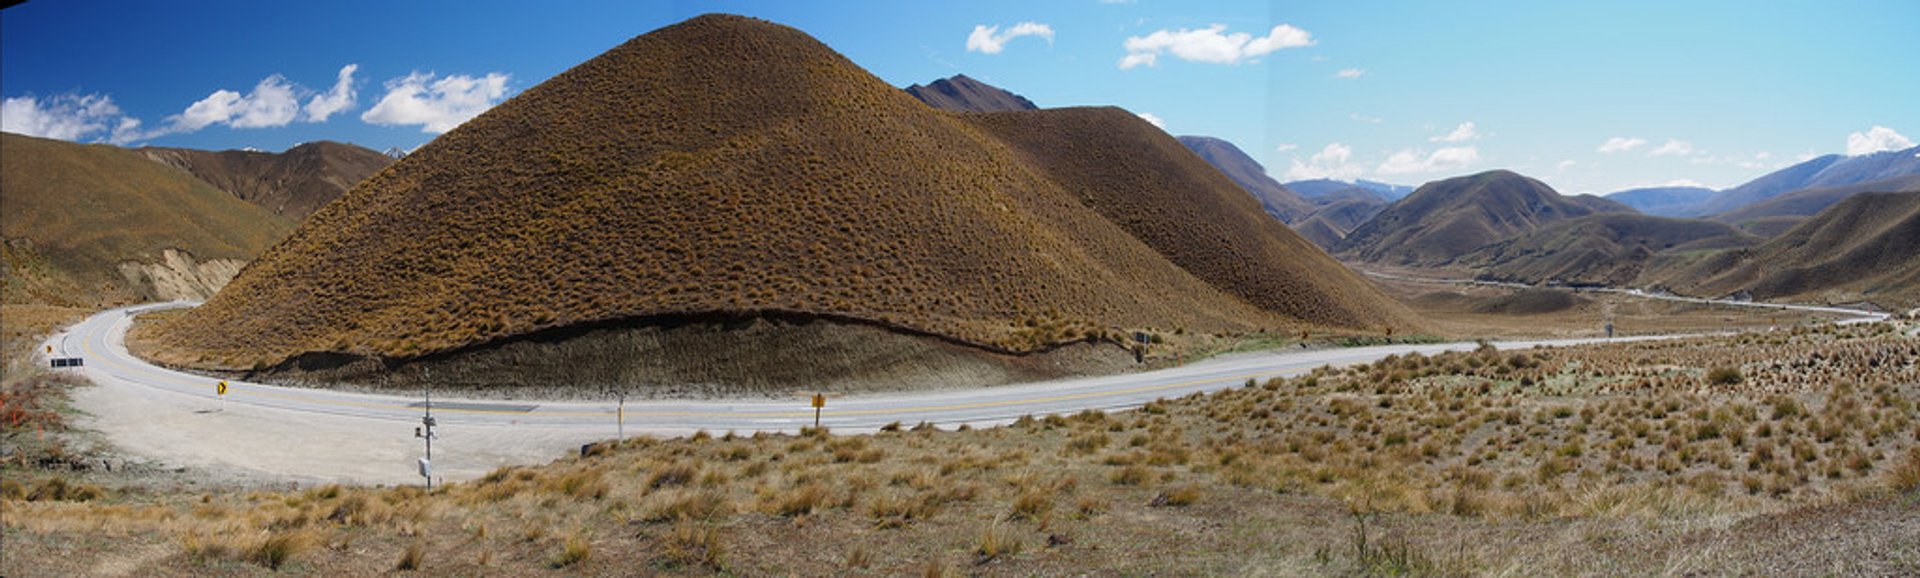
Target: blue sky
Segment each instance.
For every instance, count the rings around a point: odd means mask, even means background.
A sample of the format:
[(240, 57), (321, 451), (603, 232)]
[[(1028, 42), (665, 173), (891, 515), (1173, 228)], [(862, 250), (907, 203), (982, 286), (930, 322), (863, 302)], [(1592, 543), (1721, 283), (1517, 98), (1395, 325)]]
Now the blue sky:
[(322, 5), (267, 2), (129, 2), (37, 0), (0, 12), (0, 85), (6, 129), (86, 142), (280, 150), (307, 140), (336, 139), (374, 148), (414, 148), (472, 115), (636, 35), (709, 11), (758, 16), (807, 31), (890, 83), (901, 86), (963, 73), (1020, 93), (1044, 107), (1115, 104), (1158, 120), (1169, 132), (1224, 137), (1246, 150), (1282, 180), (1321, 176), (1412, 184), (1492, 168), (1515, 169), (1571, 193), (1686, 182), (1726, 188), (1811, 155), (1910, 147), (1920, 132), (1920, 78), (1911, 59), (1920, 53), (1920, 1), (1744, 2), (1114, 2), (1110, 1), (904, 2), (335, 2)]

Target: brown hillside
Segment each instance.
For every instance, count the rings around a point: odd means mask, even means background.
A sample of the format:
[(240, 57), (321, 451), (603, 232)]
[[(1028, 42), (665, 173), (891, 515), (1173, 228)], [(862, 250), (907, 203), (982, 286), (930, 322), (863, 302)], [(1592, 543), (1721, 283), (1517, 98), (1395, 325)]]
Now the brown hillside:
[[(1145, 123), (1119, 111), (1007, 114), (1068, 124), (1089, 135), (1052, 155), (1089, 155), (1081, 164), (1011, 146), (985, 131), (1010, 117), (945, 113), (930, 109), (797, 30), (749, 18), (710, 14), (638, 37), (522, 93), (423, 147), (317, 212), (206, 305), (157, 328), (173, 359), (216, 365), (271, 364), (308, 351), (407, 357), (449, 351), (563, 326), (693, 315), (801, 314), (879, 325), (992, 348), (1026, 351), (1112, 329), (1161, 328), (1223, 333), (1309, 322), (1366, 326), (1405, 322), (1395, 305), (1278, 225), (1257, 229), (1258, 209), (1213, 170), (1107, 189), (1068, 179), (1087, 164), (1119, 164), (1134, 176), (1145, 166), (1205, 167), (1166, 135), (1142, 143)], [(1139, 159), (1177, 151), (1178, 159)]]
[(1905, 308), (1920, 304), (1920, 192), (1864, 193), (1853, 195), (1753, 250), (1740, 254), (1740, 258), (1715, 270), (1687, 291), (1698, 294), (1719, 296), (1745, 291), (1757, 299), (1789, 298), (1830, 302), (1872, 301), (1883, 306)]
[(1288, 189), (1269, 175), (1264, 167), (1230, 142), (1223, 139), (1203, 136), (1180, 136), (1177, 140), (1202, 159), (1223, 173), (1237, 185), (1256, 198), (1264, 210), (1274, 218), (1290, 224), (1301, 221), (1314, 211), (1314, 206), (1298, 194)]
[(960, 112), (987, 112), (1029, 110), (1038, 108), (1033, 102), (1019, 95), (976, 80), (963, 74), (936, 80), (925, 86), (916, 84), (906, 88), (906, 92), (930, 106), (944, 110)]
[(1558, 221), (1603, 212), (1634, 212), (1630, 207), (1595, 197), (1576, 198), (1564, 197), (1542, 182), (1508, 171), (1498, 170), (1427, 183), (1353, 230), (1337, 248), (1342, 257), (1381, 264), (1425, 266), (1444, 265), (1473, 251)]
[(1668, 218), (1626, 213), (1603, 213), (1552, 223), (1536, 231), (1489, 246), (1463, 257), (1458, 261), (1478, 270), (1483, 278), (1534, 284), (1549, 283), (1582, 285), (1632, 286), (1657, 254), (1669, 251), (1696, 251), (1742, 247), (1757, 243), (1759, 239), (1723, 223), (1701, 220)]
[(3, 302), (93, 307), (155, 299), (202, 298), (227, 281), (246, 262), (291, 230), (291, 222), (214, 188), (189, 175), (149, 161), (136, 152), (110, 145), (85, 145), (0, 132), (0, 237), (4, 237)]
[(138, 150), (153, 160), (184, 170), (205, 181), (240, 198), (297, 221), (302, 219), (392, 162), (392, 158), (370, 149), (348, 144), (320, 141), (298, 145), (282, 153), (236, 150), (218, 151), (149, 147)]
[(1168, 135), (1124, 109), (1105, 107), (972, 115), (964, 117), (1025, 152), (1027, 159), (1088, 206), (1119, 225), (1177, 265), (1226, 292), (1265, 309), (1320, 324), (1348, 327), (1371, 327), (1401, 321), (1401, 310), (1356, 274), (1262, 211), (1261, 206), (1229, 179)]
[[(1330, 250), (1357, 227), (1385, 209), (1391, 203), (1382, 198), (1379, 193), (1358, 187), (1351, 187), (1309, 199), (1314, 208), (1308, 217), (1293, 224), (1295, 229), (1319, 245)], [(1324, 229), (1323, 233), (1307, 234), (1309, 228)], [(1323, 235), (1326, 242), (1314, 236)]]
[(1295, 231), (1305, 239), (1324, 249), (1337, 245), (1344, 236), (1343, 232), (1324, 215), (1315, 215), (1291, 226)]

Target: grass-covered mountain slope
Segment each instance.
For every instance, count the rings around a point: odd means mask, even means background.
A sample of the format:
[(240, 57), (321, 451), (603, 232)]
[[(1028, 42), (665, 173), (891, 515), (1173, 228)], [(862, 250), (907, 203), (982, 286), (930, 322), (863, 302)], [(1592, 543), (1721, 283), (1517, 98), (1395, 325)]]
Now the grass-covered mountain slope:
[(153, 299), (204, 298), (234, 275), (241, 265), (283, 237), (293, 227), (290, 221), (208, 185), (188, 174), (151, 161), (134, 151), (108, 145), (85, 145), (0, 132), (0, 237), (4, 237), (0, 292), (6, 303), (96, 307)]
[(1137, 329), (1221, 333), (1305, 325), (1359, 328), (1413, 325), (1405, 310), (1260, 211), (1258, 204), (1163, 133), (1117, 108), (962, 115), (937, 111), (888, 85), (798, 30), (747, 18), (711, 14), (645, 34), (534, 87), (412, 153), (317, 212), (205, 306), (158, 327), (163, 359), (212, 367), (249, 367), (318, 351), (400, 359), (450, 352), (568, 326), (693, 316), (790, 315), (872, 325), (995, 351), (1025, 352)]

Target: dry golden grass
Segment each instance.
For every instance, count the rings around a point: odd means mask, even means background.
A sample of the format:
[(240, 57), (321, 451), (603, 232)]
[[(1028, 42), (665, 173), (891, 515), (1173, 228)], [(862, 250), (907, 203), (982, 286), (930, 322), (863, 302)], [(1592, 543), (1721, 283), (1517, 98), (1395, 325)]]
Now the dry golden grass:
[(1363, 329), (1414, 325), (1403, 309), (1264, 214), (1246, 194), (1156, 128), (1117, 108), (964, 115), (932, 110), (798, 31), (749, 18), (705, 16), (640, 36), (527, 91), (429, 144), (319, 211), (206, 305), (159, 329), (173, 349), (158, 352), (166, 362), (244, 369), (312, 351), (410, 358), (548, 329), (595, 322), (778, 313), (872, 324), (1010, 351), (1029, 351), (1068, 342), (1117, 338), (1136, 328), (1209, 335), (1318, 324)]

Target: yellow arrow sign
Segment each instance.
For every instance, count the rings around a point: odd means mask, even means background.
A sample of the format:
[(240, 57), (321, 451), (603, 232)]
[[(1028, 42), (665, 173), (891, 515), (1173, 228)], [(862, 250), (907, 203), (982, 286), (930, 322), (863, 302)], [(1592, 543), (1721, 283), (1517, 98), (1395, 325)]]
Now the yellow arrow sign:
[(228, 381), (222, 380), (216, 384), (216, 391), (217, 395), (223, 396), (228, 393)]
[(817, 408), (823, 408), (826, 400), (825, 395), (816, 393), (812, 399), (812, 407)]

